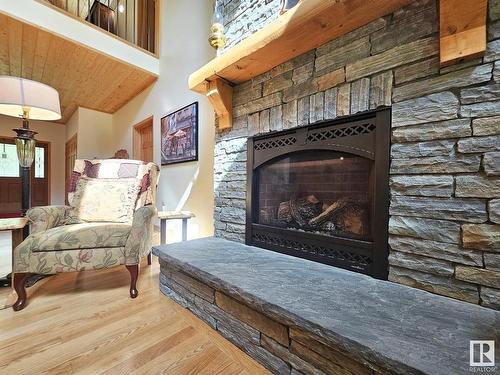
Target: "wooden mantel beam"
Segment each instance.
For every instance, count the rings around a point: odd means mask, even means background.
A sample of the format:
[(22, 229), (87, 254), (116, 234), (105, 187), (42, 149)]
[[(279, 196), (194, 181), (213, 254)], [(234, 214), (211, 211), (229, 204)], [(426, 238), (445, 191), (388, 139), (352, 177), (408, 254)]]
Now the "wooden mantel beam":
[[(219, 118), (219, 129), (226, 129), (232, 126), (232, 85), (244, 82), (306, 52), (409, 4), (415, 0), (302, 0), (299, 4), (222, 55), (212, 60), (189, 77), (189, 85), (190, 89), (203, 94), (207, 94)], [(487, 0), (440, 0), (440, 61), (442, 65), (448, 65), (469, 57), (475, 57), (484, 54), (486, 47), (486, 24)]]
[(329, 41), (349, 32), (415, 1), (411, 0), (302, 0), (298, 5), (279, 17), (274, 21), (247, 38), (223, 54), (212, 60), (197, 71), (191, 74), (189, 78), (189, 89), (205, 94), (205, 81), (213, 81), (220, 76), (227, 81), (236, 84), (241, 83), (269, 70), (278, 65), (317, 47)]
[(442, 66), (450, 65), (466, 58), (471, 58), (482, 56), (486, 50), (486, 28), (487, 6), (487, 0), (440, 0), (440, 62)]
[(231, 84), (238, 84), (246, 81), (308, 51), (377, 19), (411, 3), (416, 0), (302, 0), (299, 4), (222, 55), (217, 57), (189, 76), (189, 88), (199, 93), (206, 94), (216, 87), (209, 98), (214, 105), (219, 118), (219, 125), (231, 127), (231, 118), (227, 122), (224, 116), (230, 113), (227, 104), (232, 93), (225, 82)]

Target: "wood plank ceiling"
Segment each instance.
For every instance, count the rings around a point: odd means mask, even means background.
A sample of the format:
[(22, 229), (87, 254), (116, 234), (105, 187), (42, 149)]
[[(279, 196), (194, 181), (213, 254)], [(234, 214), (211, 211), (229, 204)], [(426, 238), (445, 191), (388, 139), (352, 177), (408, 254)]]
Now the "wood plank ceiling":
[(157, 76), (143, 70), (46, 31), (22, 22), (0, 13), (0, 75), (19, 76), (48, 84), (58, 90), (60, 96), (62, 116), (61, 123), (66, 123), (74, 112), (79, 106), (108, 113), (115, 112), (156, 80)]

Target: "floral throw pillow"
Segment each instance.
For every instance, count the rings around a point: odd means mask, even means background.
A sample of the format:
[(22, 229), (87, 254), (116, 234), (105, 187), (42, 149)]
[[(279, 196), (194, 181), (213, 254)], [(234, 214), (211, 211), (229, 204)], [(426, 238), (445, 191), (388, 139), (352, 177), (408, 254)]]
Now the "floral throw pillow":
[(131, 223), (140, 187), (140, 180), (133, 178), (111, 179), (98, 179), (85, 177), (81, 177), (78, 182), (71, 204), (71, 208), (65, 224), (71, 224), (85, 222), (102, 222)]

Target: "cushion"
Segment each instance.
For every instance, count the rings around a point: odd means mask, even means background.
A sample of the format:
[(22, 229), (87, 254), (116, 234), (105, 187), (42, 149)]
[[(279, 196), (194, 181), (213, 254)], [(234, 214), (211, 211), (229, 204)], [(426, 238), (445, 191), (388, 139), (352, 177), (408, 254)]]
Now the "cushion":
[(103, 248), (124, 247), (130, 233), (131, 225), (122, 223), (84, 223), (80, 224), (60, 226), (41, 232), (33, 234), (32, 249), (35, 252), (40, 251), (71, 250), (84, 249)]
[(119, 168), (118, 171), (118, 177), (121, 178), (136, 178), (138, 173), (139, 168), (139, 164), (133, 163), (128, 163), (122, 162), (124, 163), (121, 163)]
[(68, 192), (73, 193), (75, 192), (78, 182), (82, 174), (74, 171), (72, 171), (68, 186)]
[(81, 222), (105, 222), (128, 223), (132, 223), (133, 214), (140, 187), (140, 181), (134, 178), (110, 179), (95, 179), (82, 176), (79, 180), (74, 194), (70, 203), (71, 209), (66, 224), (71, 224)]
[(102, 163), (92, 163), (91, 161), (85, 160), (85, 168), (83, 172), (84, 175), (91, 178), (98, 178), (99, 176), (99, 171), (101, 164)]

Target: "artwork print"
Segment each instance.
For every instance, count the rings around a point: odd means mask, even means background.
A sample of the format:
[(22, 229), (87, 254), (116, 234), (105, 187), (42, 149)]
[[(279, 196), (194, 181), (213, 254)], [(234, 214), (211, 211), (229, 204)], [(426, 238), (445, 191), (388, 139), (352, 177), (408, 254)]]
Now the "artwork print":
[(161, 161), (162, 165), (172, 164), (198, 160), (198, 103), (196, 102), (161, 118)]

